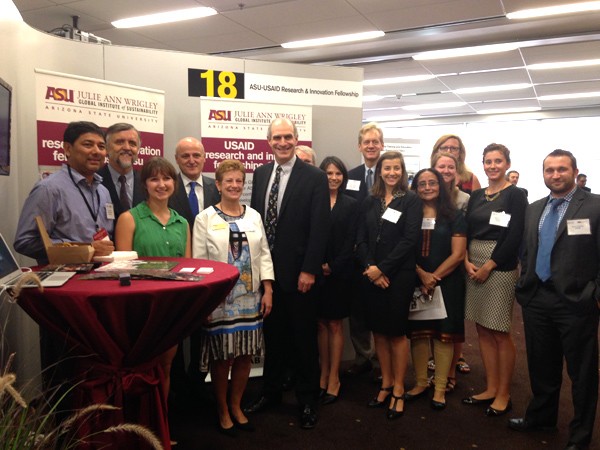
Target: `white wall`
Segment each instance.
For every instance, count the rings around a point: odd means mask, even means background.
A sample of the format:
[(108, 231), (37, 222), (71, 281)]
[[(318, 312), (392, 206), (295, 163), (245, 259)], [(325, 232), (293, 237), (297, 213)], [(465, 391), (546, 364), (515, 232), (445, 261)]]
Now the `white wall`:
[(519, 186), (528, 189), (530, 202), (547, 195), (549, 191), (544, 185), (542, 175), (542, 162), (546, 155), (555, 149), (559, 148), (571, 151), (577, 159), (579, 171), (588, 175), (588, 186), (596, 193), (600, 193), (600, 174), (597, 169), (600, 165), (600, 142), (595, 131), (600, 130), (600, 110), (582, 110), (581, 113), (592, 117), (534, 119), (505, 121), (498, 117), (495, 121), (477, 121), (384, 129), (385, 138), (419, 139), (420, 143), (421, 168), (429, 167), (429, 160), (433, 145), (442, 134), (455, 134), (460, 136), (464, 143), (467, 151), (466, 163), (480, 180), (482, 186), (487, 186), (487, 179), (482, 167), (482, 152), (487, 145), (494, 142), (507, 146), (511, 152), (512, 168), (520, 173)]

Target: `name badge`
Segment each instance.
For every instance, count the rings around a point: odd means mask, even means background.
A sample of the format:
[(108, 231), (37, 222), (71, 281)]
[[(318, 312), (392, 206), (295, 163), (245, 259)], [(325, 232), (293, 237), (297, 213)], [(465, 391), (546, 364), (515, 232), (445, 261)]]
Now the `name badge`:
[(423, 218), (422, 223), (422, 230), (434, 230), (435, 226), (435, 218)]
[(567, 227), (568, 235), (591, 235), (591, 228), (589, 219), (573, 219), (571, 220), (567, 220)]
[(391, 208), (387, 208), (382, 217), (383, 219), (393, 223), (397, 223), (400, 218), (402, 213), (399, 211), (395, 210)]
[(237, 225), (240, 232), (250, 232), (255, 231), (255, 229), (254, 224), (250, 221), (244, 218), (243, 219), (239, 219), (235, 221)]
[(211, 229), (214, 231), (225, 229), (229, 227), (228, 223), (224, 222), (220, 222), (222, 223), (217, 223), (212, 225)]
[(108, 203), (105, 205), (107, 218), (113, 220), (115, 219), (114, 207), (112, 203)]
[(360, 180), (356, 180), (350, 179), (347, 182), (346, 189), (348, 190), (355, 191), (359, 191), (360, 189)]
[(490, 218), (489, 224), (492, 225), (500, 226), (505, 228), (508, 227), (511, 217), (511, 215), (502, 211), (500, 212), (492, 212)]

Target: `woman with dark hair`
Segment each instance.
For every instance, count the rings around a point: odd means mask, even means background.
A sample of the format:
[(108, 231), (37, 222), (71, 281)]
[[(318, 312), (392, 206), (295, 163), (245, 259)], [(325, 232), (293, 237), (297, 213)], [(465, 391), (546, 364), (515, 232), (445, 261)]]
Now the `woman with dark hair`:
[[(245, 181), (245, 170), (243, 164), (236, 160), (223, 160), (215, 172), (215, 184), (221, 195), (220, 202), (202, 211), (196, 218), (194, 228), (193, 257), (212, 260), (233, 264), (240, 272), (240, 277), (226, 299), (210, 314), (203, 328), (205, 336), (202, 342), (202, 368), (207, 371), (210, 365), (211, 378), (215, 393), (218, 416), (218, 428), (224, 435), (233, 436), (237, 434), (236, 430), (253, 431), (254, 427), (248, 420), (241, 408), (241, 400), (249, 377), (253, 356), (263, 355), (263, 320), (271, 313), (274, 275), (273, 266), (266, 235), (260, 214), (255, 210), (240, 203)], [(231, 371), (231, 385), (228, 402), (228, 379)]]
[[(168, 200), (175, 191), (177, 180), (176, 170), (172, 164), (162, 157), (154, 157), (144, 164), (140, 176), (142, 185), (147, 199), (128, 211), (122, 213), (117, 222), (115, 233), (116, 249), (120, 251), (136, 251), (139, 257), (163, 256), (174, 257), (191, 257), (191, 249), (190, 232), (187, 220), (168, 207)], [(159, 357), (164, 371), (165, 381), (163, 388), (164, 394), (167, 399), (170, 386), (170, 368), (177, 349), (177, 345)]]
[(525, 211), (528, 203), (523, 191), (506, 180), (505, 175), (510, 166), (510, 151), (502, 144), (490, 144), (483, 150), (483, 167), (488, 179), (488, 187), (473, 192), (469, 201), (466, 217), (468, 228), (468, 253), (465, 259), (465, 267), (467, 275), (466, 286), (465, 318), (476, 323), (482, 360), (486, 371), (486, 388), (483, 392), (463, 399), (463, 403), (468, 405), (487, 404), (486, 415), (493, 417), (503, 415), (511, 409), (510, 388), (515, 362), (515, 346), (510, 334), (515, 286), (518, 276), (518, 253), (523, 234)]
[(349, 313), (350, 280), (353, 272), (354, 250), (356, 231), (357, 201), (343, 193), (348, 179), (348, 172), (343, 162), (335, 156), (328, 156), (321, 162), (320, 169), (326, 172), (329, 185), (331, 216), (330, 229), (325, 262), (322, 267), (323, 271), (323, 283), (319, 289), (318, 312), (318, 335), (320, 366), (320, 395), (322, 404), (330, 404), (337, 400), (340, 388), (339, 371), (343, 350), (343, 320)]
[(416, 373), (417, 385), (405, 394), (405, 400), (409, 401), (425, 394), (428, 388), (427, 368), (430, 339), (433, 339), (433, 345), (435, 361), (435, 388), (431, 406), (435, 410), (443, 410), (446, 405), (445, 397), (449, 371), (453, 361), (454, 343), (464, 341), (464, 278), (461, 267), (466, 251), (466, 224), (463, 214), (453, 204), (441, 174), (434, 169), (423, 169), (415, 175), (411, 188), (416, 191), (423, 203), (423, 218), (418, 246), (416, 270), (417, 276), (417, 284), (423, 295), (431, 296), (436, 286), (440, 286), (447, 315), (446, 319), (422, 321), (410, 321), (410, 336), (413, 364)]
[(469, 170), (465, 163), (466, 151), (464, 144), (459, 136), (448, 134), (440, 137), (436, 142), (433, 147), (431, 158), (433, 158), (434, 154), (440, 152), (448, 152), (455, 156), (458, 163), (457, 167), (458, 177), (456, 181), (456, 184), (459, 189), (469, 194), (473, 191), (481, 188), (480, 182), (475, 174)]
[(375, 345), (382, 372), (382, 384), (377, 396), (369, 402), (369, 407), (382, 407), (392, 397), (386, 416), (391, 420), (402, 416), (404, 409), (404, 379), (409, 358), (408, 329), (408, 313), (414, 290), (415, 251), (422, 220), (422, 205), (417, 195), (408, 189), (408, 178), (402, 153), (391, 151), (383, 154), (377, 162), (371, 196), (367, 197), (361, 206), (361, 216), (359, 220), (357, 239), (357, 254), (364, 271), (364, 296), (367, 324), (374, 336)]

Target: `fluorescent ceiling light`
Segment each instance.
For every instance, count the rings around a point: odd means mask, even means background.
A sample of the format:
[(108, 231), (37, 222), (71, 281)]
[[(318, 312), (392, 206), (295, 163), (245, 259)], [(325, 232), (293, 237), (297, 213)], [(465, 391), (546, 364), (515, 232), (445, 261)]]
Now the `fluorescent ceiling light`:
[(425, 75), (417, 75), (397, 77), (377, 79), (366, 80), (362, 81), (364, 86), (371, 86), (392, 84), (403, 83), (415, 82), (429, 80), (437, 77), (434, 75), (429, 74)]
[(402, 107), (402, 109), (412, 111), (422, 110), (435, 109), (453, 108), (462, 106), (466, 105), (466, 102), (447, 102), (445, 103), (419, 104), (420, 105), (409, 105)]
[(494, 92), (514, 90), (524, 89), (532, 87), (532, 85), (528, 83), (520, 83), (518, 84), (512, 84), (491, 86), (473, 87), (456, 89), (451, 91), (456, 94), (466, 94), (479, 93)]
[(411, 57), (415, 60), (429, 60), (478, 55), (496, 53), (514, 50), (519, 48), (519, 43), (503, 43), (501, 44), (496, 44), (468, 47), (429, 51), (416, 54)]
[(369, 117), (369, 121), (372, 122), (385, 122), (396, 121), (411, 120), (419, 118), (420, 116), (416, 114), (409, 114), (405, 115), (382, 116), (375, 116)]
[(511, 113), (532, 112), (539, 111), (543, 108), (539, 107), (516, 107), (514, 108), (505, 108), (485, 109), (477, 111), (477, 114), (500, 114)]
[(542, 63), (527, 65), (526, 67), (530, 70), (542, 70), (555, 69), (570, 68), (592, 66), (596, 65), (600, 65), (600, 59), (593, 59), (589, 60), (570, 61), (558, 62)]
[(131, 28), (168, 23), (194, 19), (215, 15), (218, 13), (215, 9), (207, 7), (196, 7), (192, 8), (172, 11), (123, 19), (111, 22), (112, 25), (117, 28)]
[(288, 42), (280, 44), (284, 48), (297, 48), (328, 45), (340, 43), (344, 43), (365, 40), (381, 37), (386, 34), (382, 31), (372, 31), (366, 32), (335, 36)]
[(600, 1), (592, 1), (588, 2), (583, 2), (566, 4), (554, 6), (530, 9), (528, 9), (506, 14), (507, 19), (517, 19), (532, 18), (556, 15), (576, 13), (588, 11), (596, 11), (600, 10)]
[(589, 98), (600, 97), (600, 92), (586, 92), (582, 93), (562, 94), (554, 95), (550, 95), (538, 96), (538, 100), (544, 101), (561, 100), (566, 99)]

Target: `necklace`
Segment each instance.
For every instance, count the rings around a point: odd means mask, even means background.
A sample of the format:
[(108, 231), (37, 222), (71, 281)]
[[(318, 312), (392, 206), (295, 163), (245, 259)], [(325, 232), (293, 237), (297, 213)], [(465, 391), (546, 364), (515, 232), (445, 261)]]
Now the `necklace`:
[(502, 191), (499, 191), (494, 194), (490, 195), (486, 192), (485, 193), (485, 197), (488, 202), (491, 202), (498, 198), (501, 192)]

